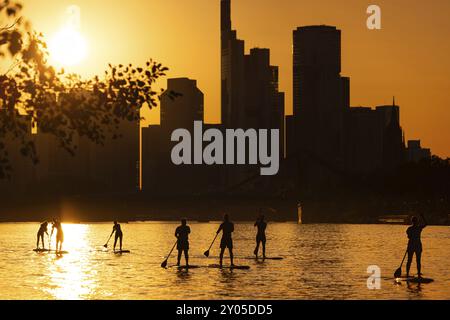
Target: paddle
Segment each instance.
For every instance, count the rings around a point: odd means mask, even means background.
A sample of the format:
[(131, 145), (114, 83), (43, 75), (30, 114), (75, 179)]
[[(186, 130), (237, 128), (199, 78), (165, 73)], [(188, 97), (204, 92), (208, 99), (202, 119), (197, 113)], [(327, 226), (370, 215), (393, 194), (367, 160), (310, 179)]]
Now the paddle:
[(177, 240), (169, 253), (166, 259), (161, 263), (161, 267), (164, 268), (167, 266), (168, 260), (170, 256), (175, 248), (178, 242), (178, 240)]
[(406, 257), (408, 250), (406, 250), (406, 251), (400, 266), (395, 272), (394, 274), (394, 278), (400, 278), (402, 274), (402, 266)]
[(106, 249), (108, 246), (108, 244), (112, 236), (112, 234), (111, 234), (108, 239), (105, 245), (104, 246)]
[(204, 252), (204, 254), (207, 258), (208, 256), (209, 258), (210, 250), (212, 247), (215, 241), (219, 234), (220, 233), (216, 233), (216, 235), (210, 246), (208, 250)]

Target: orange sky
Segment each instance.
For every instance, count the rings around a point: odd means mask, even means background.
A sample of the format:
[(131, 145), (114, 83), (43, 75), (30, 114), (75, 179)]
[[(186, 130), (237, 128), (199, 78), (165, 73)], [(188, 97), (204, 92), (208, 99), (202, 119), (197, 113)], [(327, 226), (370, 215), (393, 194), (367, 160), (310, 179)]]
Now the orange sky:
[[(280, 66), (280, 89), (286, 92), (287, 113), (292, 113), (292, 30), (298, 26), (314, 24), (324, 24), (335, 25), (343, 31), (342, 57), (343, 75), (351, 77), (351, 106), (373, 106), (391, 103), (393, 94), (401, 108), (402, 123), (407, 139), (422, 139), (423, 146), (430, 147), (434, 153), (445, 157), (450, 156), (450, 93), (450, 0), (421, 1), (401, 0), (377, 0), (373, 1), (349, 0), (233, 0), (232, 5), (233, 24), (240, 38), (246, 40), (247, 51), (254, 46), (271, 48), (272, 54), (272, 64)], [(205, 93), (206, 121), (217, 122), (220, 118), (220, 25), (219, 0), (70, 0), (24, 0), (25, 14), (33, 23), (35, 28), (50, 37), (62, 27), (65, 9), (73, 3), (81, 8), (81, 29), (89, 44), (89, 55), (83, 63), (70, 69), (86, 76), (102, 73), (108, 63), (143, 63), (150, 57), (166, 65), (171, 69), (169, 77), (187, 77), (198, 80), (199, 88)], [(378, 4), (382, 10), (382, 31), (369, 31), (366, 27), (366, 8), (371, 4)]]

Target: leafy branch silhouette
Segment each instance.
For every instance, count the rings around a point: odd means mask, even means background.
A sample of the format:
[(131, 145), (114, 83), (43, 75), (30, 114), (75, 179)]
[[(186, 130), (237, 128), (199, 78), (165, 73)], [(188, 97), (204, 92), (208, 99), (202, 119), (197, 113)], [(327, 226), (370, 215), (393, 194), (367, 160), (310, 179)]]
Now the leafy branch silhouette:
[[(131, 65), (109, 65), (102, 77), (96, 76), (85, 81), (77, 74), (66, 74), (64, 70), (58, 71), (48, 63), (48, 55), (47, 46), (43, 39), (43, 35), (32, 30), (31, 23), (20, 16), (22, 5), (14, 1), (0, 0), (0, 61), (4, 60), (10, 67), (3, 72), (0, 68), (0, 179), (10, 179), (12, 170), (7, 145), (13, 141), (19, 146), (21, 154), (37, 164), (39, 160), (35, 144), (30, 131), (37, 126), (39, 134), (49, 134), (56, 138), (61, 148), (74, 155), (77, 148), (75, 136), (85, 137), (102, 146), (108, 137), (119, 138), (119, 126), (122, 121), (141, 121), (139, 109), (146, 105), (151, 109), (157, 106), (163, 90), (157, 91), (153, 89), (157, 80), (165, 76), (168, 68), (152, 60), (147, 61), (143, 67)], [(174, 92), (168, 92), (172, 99), (179, 95)]]

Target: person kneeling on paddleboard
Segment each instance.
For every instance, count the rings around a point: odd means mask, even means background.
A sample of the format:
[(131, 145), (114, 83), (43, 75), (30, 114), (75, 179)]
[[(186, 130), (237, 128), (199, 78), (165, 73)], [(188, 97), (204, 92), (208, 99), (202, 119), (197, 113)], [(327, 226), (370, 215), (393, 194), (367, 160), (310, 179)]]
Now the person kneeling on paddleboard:
[(188, 253), (189, 249), (189, 242), (188, 237), (191, 231), (189, 226), (187, 226), (187, 222), (186, 218), (181, 220), (181, 225), (177, 227), (175, 232), (175, 236), (178, 240), (177, 241), (177, 247), (178, 253), (177, 262), (177, 266), (180, 266), (181, 257), (183, 252), (184, 252), (186, 262), (186, 266), (189, 266), (189, 257)]
[(41, 224), (37, 234), (37, 245), (36, 249), (39, 250), (39, 244), (41, 239), (42, 241), (42, 249), (45, 250), (44, 238), (44, 234), (47, 234), (48, 237), (47, 226), (48, 228), (48, 222), (46, 221)]
[(223, 262), (223, 256), (226, 248), (228, 248), (230, 256), (231, 266), (234, 266), (233, 259), (233, 249), (232, 232), (234, 232), (234, 225), (233, 223), (229, 221), (229, 217), (227, 213), (224, 216), (224, 221), (220, 226), (217, 232), (218, 235), (222, 230), (223, 233), (220, 245), (221, 250), (220, 255), (220, 265), (222, 268)]
[(120, 244), (120, 251), (122, 251), (123, 232), (122, 232), (120, 224), (116, 221), (114, 221), (114, 224), (112, 232), (110, 238), (115, 232), (115, 237), (113, 250), (115, 253), (116, 249), (117, 242), (118, 238), (120, 241), (119, 246)]
[(409, 240), (408, 245), (407, 251), (408, 255), (406, 270), (407, 274), (407, 277), (409, 277), (410, 268), (412, 263), (414, 253), (416, 255), (417, 269), (419, 279), (422, 275), (421, 270), (421, 259), (422, 251), (421, 234), (423, 230), (427, 225), (424, 215), (420, 214), (421, 219), (415, 216), (412, 217), (412, 224), (407, 230), (407, 235)]

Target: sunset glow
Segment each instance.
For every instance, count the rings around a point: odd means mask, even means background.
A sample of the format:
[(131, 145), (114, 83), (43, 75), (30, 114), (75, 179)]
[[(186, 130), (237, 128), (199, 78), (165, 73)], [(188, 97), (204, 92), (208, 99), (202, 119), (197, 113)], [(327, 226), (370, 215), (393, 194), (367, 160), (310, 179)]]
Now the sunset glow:
[(76, 30), (68, 27), (63, 29), (56, 33), (49, 43), (49, 48), (51, 60), (59, 66), (63, 67), (67, 67), (74, 66), (79, 64), (86, 58), (87, 54), (87, 43), (84, 37)]
[[(340, 308), (347, 303), (388, 303), (406, 318), (420, 309), (429, 314), (437, 308), (420, 308), (420, 303), (450, 302), (450, 142), (450, 0), (380, 0), (373, 2), (362, 0), (128, 0), (0, 0), (0, 302), (11, 308), (2, 314), (33, 312), (33, 316), (82, 317), (93, 314), (82, 305), (98, 309), (101, 318), (126, 318), (161, 314), (166, 319), (221, 319), (282, 317), (282, 313), (306, 315), (308, 305), (314, 313), (330, 310), (332, 318), (347, 314)], [(415, 304), (400, 308), (402, 302)]]
[(75, 5), (67, 7), (63, 16), (63, 26), (49, 39), (49, 50), (51, 62), (59, 67), (66, 67), (79, 66), (86, 57), (88, 52), (88, 47), (86, 39), (81, 32), (81, 8)]

